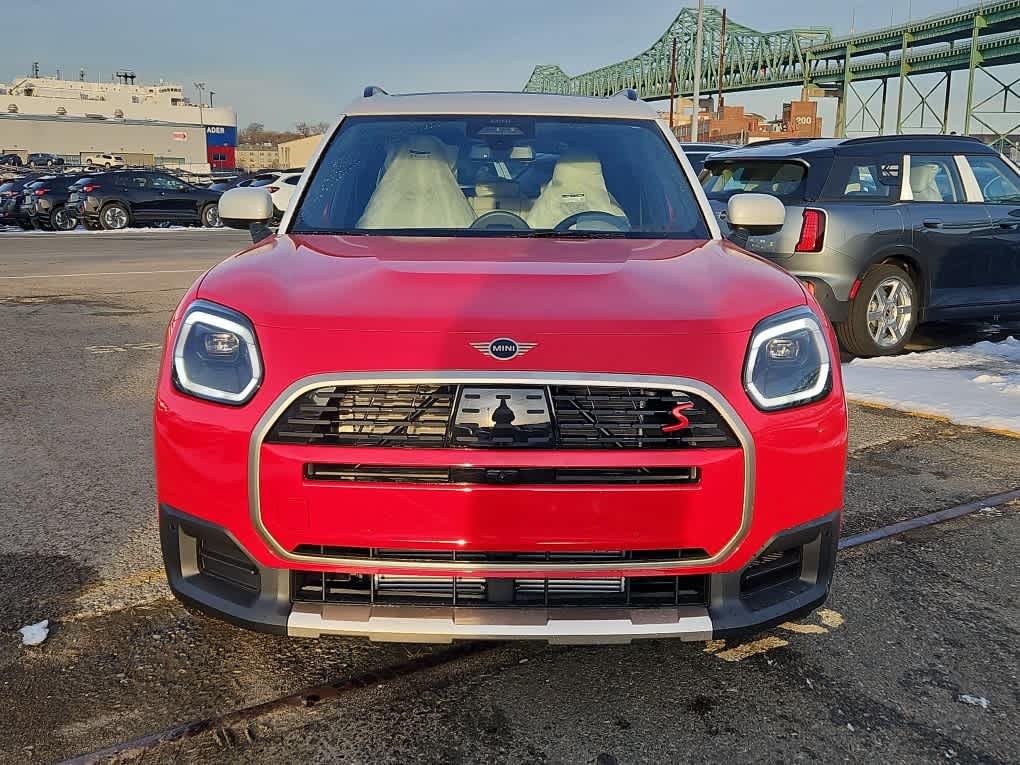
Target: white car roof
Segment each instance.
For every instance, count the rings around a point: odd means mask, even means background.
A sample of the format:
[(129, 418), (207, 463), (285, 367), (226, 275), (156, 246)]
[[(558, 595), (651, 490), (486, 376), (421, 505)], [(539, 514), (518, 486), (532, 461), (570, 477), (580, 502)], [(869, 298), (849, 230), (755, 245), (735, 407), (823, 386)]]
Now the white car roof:
[(526, 116), (573, 116), (630, 119), (657, 119), (657, 113), (647, 104), (639, 100), (632, 100), (623, 93), (607, 98), (512, 92), (451, 92), (390, 95), (377, 89), (366, 89), (366, 93), (374, 90), (373, 94), (353, 101), (344, 112), (345, 116), (382, 115), (479, 115), (502, 114)]

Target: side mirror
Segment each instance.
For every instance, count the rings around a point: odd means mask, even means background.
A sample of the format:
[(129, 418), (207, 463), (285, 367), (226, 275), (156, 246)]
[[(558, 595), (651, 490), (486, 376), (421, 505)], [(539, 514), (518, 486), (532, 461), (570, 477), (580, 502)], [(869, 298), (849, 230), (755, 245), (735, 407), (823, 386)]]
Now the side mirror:
[(251, 224), (258, 223), (266, 224), (273, 219), (273, 202), (269, 192), (262, 188), (235, 188), (222, 193), (218, 203), (219, 216), (224, 225), (233, 228), (248, 229)]
[(228, 227), (249, 231), (255, 244), (272, 234), (267, 225), (272, 221), (274, 213), (272, 197), (264, 188), (237, 188), (226, 191), (219, 198), (218, 209), (221, 222)]
[(777, 198), (769, 195), (756, 193), (735, 194), (728, 202), (726, 220), (732, 229), (741, 229), (752, 235), (766, 235), (776, 233), (784, 227), (786, 214), (785, 207)]

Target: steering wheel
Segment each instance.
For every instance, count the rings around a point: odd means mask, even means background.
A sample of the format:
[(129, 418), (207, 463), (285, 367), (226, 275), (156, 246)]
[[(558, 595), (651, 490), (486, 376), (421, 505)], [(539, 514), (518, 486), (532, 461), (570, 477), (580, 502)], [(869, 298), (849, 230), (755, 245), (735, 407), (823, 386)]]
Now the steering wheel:
[(478, 217), (471, 225), (470, 229), (497, 230), (514, 230), (521, 231), (531, 229), (524, 219), (515, 213), (505, 210), (496, 209), (487, 212)]
[(569, 216), (558, 223), (553, 230), (557, 232), (564, 232), (583, 220), (587, 219), (596, 224), (595, 227), (580, 229), (586, 231), (611, 231), (626, 232), (631, 230), (629, 221), (624, 217), (601, 211), (584, 211)]
[[(986, 201), (990, 198), (994, 199), (997, 197), (1005, 197), (1010, 196), (1009, 192), (1010, 190), (1004, 178), (1000, 176), (995, 176), (988, 181), (982, 188), (982, 194)], [(990, 191), (997, 183), (1002, 193), (998, 194), (990, 193)]]

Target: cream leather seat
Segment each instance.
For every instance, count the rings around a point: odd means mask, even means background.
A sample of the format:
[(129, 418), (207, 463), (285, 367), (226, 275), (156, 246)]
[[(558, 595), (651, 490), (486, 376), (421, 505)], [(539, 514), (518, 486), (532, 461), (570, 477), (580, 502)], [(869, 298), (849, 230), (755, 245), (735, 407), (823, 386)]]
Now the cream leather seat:
[(415, 136), (404, 145), (390, 152), (383, 174), (357, 225), (366, 229), (469, 228), (476, 217), (469, 202), (460, 188), (451, 166), (449, 149), (440, 141), (428, 136)]
[(935, 179), (940, 169), (939, 164), (929, 163), (921, 163), (910, 168), (910, 182), (914, 201), (933, 202), (941, 202), (945, 201)]
[(545, 186), (525, 218), (532, 229), (551, 229), (570, 216), (583, 212), (604, 212), (615, 216), (626, 217), (624, 212), (614, 201), (607, 188), (599, 159), (593, 154), (574, 152), (564, 154), (558, 159), (550, 182)]

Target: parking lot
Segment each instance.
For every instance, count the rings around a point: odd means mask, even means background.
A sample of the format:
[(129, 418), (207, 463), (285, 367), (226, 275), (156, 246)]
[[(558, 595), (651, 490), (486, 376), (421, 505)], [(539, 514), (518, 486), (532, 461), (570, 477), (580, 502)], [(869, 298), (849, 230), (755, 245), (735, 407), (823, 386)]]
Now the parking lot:
[[(661, 642), (586, 648), (512, 644), (425, 647), (339, 639), (298, 640), (251, 633), (188, 612), (170, 598), (164, 584), (156, 529), (150, 439), (151, 403), (164, 327), (175, 304), (198, 274), (250, 240), (244, 232), (195, 229), (120, 233), (0, 234), (0, 685), (0, 763), (52, 762), (83, 755), (81, 762), (488, 762), (571, 763), (698, 762), (880, 762), (1011, 763), (1020, 749), (1020, 578), (1014, 548), (1020, 536), (1020, 502), (999, 496), (1020, 490), (1020, 450), (1016, 438), (889, 410), (852, 405), (844, 535), (851, 536), (976, 501), (976, 512), (843, 550), (832, 595), (823, 611), (744, 641), (697, 643)], [(38, 647), (22, 647), (18, 628), (49, 618), (50, 637)], [(938, 332), (926, 332), (924, 347), (938, 346)], [(799, 491), (796, 471), (790, 472), (790, 492)]]

